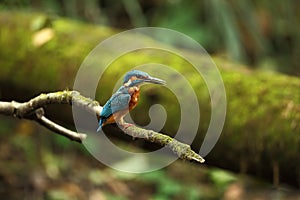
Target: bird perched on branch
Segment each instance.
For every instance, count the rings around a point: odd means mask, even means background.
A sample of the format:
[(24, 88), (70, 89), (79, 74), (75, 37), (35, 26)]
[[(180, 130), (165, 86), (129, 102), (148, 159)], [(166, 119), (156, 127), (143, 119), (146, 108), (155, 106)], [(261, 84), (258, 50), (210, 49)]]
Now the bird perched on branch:
[(108, 124), (116, 123), (121, 126), (124, 127), (131, 125), (124, 122), (123, 117), (136, 106), (139, 100), (140, 91), (140, 87), (142, 84), (149, 83), (157, 84), (166, 85), (166, 81), (156, 78), (152, 77), (147, 73), (142, 71), (136, 70), (132, 70), (125, 75), (124, 79), (123, 84), (112, 96), (106, 103), (103, 108), (100, 114), (99, 125), (97, 131), (98, 133), (102, 128), (102, 127)]

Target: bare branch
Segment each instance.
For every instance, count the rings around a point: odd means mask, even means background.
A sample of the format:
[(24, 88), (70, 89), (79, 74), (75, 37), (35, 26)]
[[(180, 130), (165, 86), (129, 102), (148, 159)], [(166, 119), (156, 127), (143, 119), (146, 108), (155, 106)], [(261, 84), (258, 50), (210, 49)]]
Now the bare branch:
[[(80, 107), (93, 114), (99, 115), (102, 108), (98, 102), (80, 95), (80, 93), (76, 91), (62, 91), (58, 92), (50, 93), (46, 94), (42, 94), (32, 99), (27, 102), (21, 103), (13, 101), (11, 102), (4, 102), (0, 101), (0, 114), (6, 115), (38, 121), (37, 122), (52, 131), (66, 137), (70, 139), (81, 143), (86, 137), (86, 134), (74, 132), (59, 125), (45, 117), (43, 107), (50, 104), (67, 104), (76, 106)], [(146, 130), (135, 126), (131, 126), (123, 130), (123, 132), (133, 137), (138, 138), (142, 138), (151, 142), (159, 144), (162, 146), (166, 146), (179, 156), (181, 159), (195, 161), (201, 163), (205, 162), (203, 158), (192, 150), (189, 145), (180, 142), (175, 139), (163, 134), (155, 132), (151, 130)]]
[(89, 112), (98, 114), (101, 110), (101, 106), (99, 106), (98, 102), (82, 96), (76, 91), (63, 91), (61, 92), (57, 92), (45, 94), (41, 94), (38, 96), (32, 99), (27, 102), (21, 103), (15, 101), (9, 102), (4, 102), (0, 101), (0, 114), (8, 115), (20, 118), (31, 119), (29, 120), (34, 120), (48, 129), (66, 137), (70, 139), (81, 143), (83, 139), (86, 139), (86, 134), (74, 132), (61, 126), (50, 120), (44, 116), (44, 111), (43, 107), (50, 104), (67, 104), (71, 105), (73, 104), (77, 106), (81, 107)]
[(17, 117), (22, 118), (37, 109), (46, 105), (53, 104), (67, 104), (71, 105), (73, 104), (77, 106), (81, 107), (91, 113), (99, 113), (102, 109), (98, 102), (80, 95), (80, 93), (76, 91), (69, 91), (64, 91), (56, 92), (45, 94), (41, 94), (27, 102), (22, 103), (14, 102), (16, 101), (8, 102), (4, 102), (0, 101), (0, 114), (9, 115), (13, 115)]

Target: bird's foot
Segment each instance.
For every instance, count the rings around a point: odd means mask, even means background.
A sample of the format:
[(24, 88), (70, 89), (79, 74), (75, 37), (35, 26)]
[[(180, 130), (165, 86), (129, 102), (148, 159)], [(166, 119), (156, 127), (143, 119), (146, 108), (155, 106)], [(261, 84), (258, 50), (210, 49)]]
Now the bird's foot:
[(123, 123), (121, 124), (117, 124), (124, 130), (128, 128), (128, 127), (133, 126), (133, 124), (127, 123)]

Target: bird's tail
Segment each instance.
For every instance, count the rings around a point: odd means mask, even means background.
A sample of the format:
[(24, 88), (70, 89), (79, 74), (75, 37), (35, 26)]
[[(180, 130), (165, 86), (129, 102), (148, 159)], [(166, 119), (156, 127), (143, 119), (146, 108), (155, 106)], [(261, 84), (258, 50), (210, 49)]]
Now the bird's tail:
[(96, 131), (97, 133), (101, 131), (102, 130), (102, 126), (99, 126)]
[(100, 118), (97, 130), (95, 131), (100, 132), (102, 129), (102, 124), (104, 123), (104, 119), (102, 118)]

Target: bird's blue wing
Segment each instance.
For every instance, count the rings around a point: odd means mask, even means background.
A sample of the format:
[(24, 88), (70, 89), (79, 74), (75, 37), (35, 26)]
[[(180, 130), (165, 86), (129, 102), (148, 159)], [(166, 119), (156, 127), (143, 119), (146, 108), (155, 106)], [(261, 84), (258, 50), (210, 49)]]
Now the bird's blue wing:
[(126, 93), (119, 93), (121, 94), (116, 94), (115, 98), (112, 99), (111, 104), (111, 109), (112, 113), (113, 113), (117, 112), (121, 110), (128, 109), (128, 105), (131, 98), (130, 94)]
[(97, 130), (98, 133), (102, 127), (102, 125), (112, 114), (121, 110), (128, 109), (128, 105), (131, 97), (129, 93), (126, 91), (119, 91), (113, 95), (106, 103), (103, 107), (103, 108), (100, 114), (99, 126)]
[(111, 103), (112, 99), (113, 98), (109, 99), (103, 107), (101, 112), (100, 115), (101, 118), (108, 118), (111, 114), (112, 116)]

